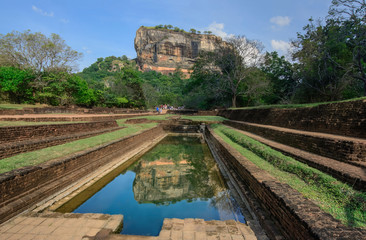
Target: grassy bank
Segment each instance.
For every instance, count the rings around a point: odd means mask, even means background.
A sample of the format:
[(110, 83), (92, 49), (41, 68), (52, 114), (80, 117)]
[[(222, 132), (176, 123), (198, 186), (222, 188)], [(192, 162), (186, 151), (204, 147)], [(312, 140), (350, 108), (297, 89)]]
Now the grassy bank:
[(352, 189), (353, 188), (324, 173), (307, 165), (297, 161), (290, 157), (286, 156), (281, 153), (226, 126), (220, 124), (216, 124), (212, 126), (215, 132), (226, 142), (236, 149), (244, 156), (255, 164), (260, 168), (268, 172), (280, 181), (289, 185), (301, 193), (307, 198), (311, 200), (326, 212), (330, 213), (333, 217), (340, 220), (345, 224), (349, 226), (366, 228), (366, 193)]
[(128, 118), (115, 120), (119, 126), (125, 126), (125, 122), (130, 119), (145, 119), (154, 121), (158, 121), (169, 120), (168, 118), (172, 116), (171, 114), (156, 114), (158, 115), (142, 116)]
[(151, 120), (160, 121), (169, 120), (169, 118), (174, 117), (179, 117), (182, 119), (188, 119), (193, 121), (204, 122), (222, 122), (227, 119), (223, 117), (217, 116), (189, 116), (173, 114), (158, 114), (160, 115), (142, 116), (125, 119), (121, 119), (117, 120), (117, 122), (119, 125), (123, 125), (124, 124), (126, 120), (131, 119), (142, 119), (140, 118)]
[(206, 122), (224, 122), (222, 121), (227, 120), (226, 118), (219, 116), (186, 116), (182, 115), (181, 118), (184, 119), (188, 119), (193, 121)]
[(82, 121), (64, 122), (35, 122), (17, 121), (0, 121), (0, 127), (20, 126), (25, 126), (42, 125), (59, 124), (63, 124), (78, 123), (82, 123), (87, 121)]
[(128, 136), (153, 127), (157, 125), (156, 123), (148, 123), (146, 124), (141, 124), (127, 125), (126, 123), (126, 128), (112, 132), (103, 134), (96, 136), (67, 143), (31, 152), (24, 153), (0, 160), (0, 173), (6, 172), (26, 166), (32, 166), (57, 158), (65, 156), (100, 145)]
[(20, 110), (26, 108), (39, 108), (48, 107), (48, 105), (44, 104), (17, 104), (5, 103), (1, 103), (0, 105), (0, 109), (11, 109)]
[(298, 104), (284, 104), (268, 105), (254, 106), (250, 107), (232, 108), (228, 108), (233, 110), (240, 109), (259, 109), (278, 108), (306, 108), (315, 107), (321, 105), (333, 103), (338, 103), (355, 101), (360, 100), (366, 100), (366, 97), (359, 97), (361, 98), (356, 98), (345, 100), (340, 101), (322, 102), (316, 103)]

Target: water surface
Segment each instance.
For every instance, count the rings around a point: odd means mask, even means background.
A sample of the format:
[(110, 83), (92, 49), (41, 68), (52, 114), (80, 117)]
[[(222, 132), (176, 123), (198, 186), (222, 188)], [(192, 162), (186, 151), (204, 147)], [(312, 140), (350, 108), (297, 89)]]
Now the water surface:
[(120, 214), (124, 215), (122, 234), (143, 235), (157, 236), (161, 229), (164, 218), (201, 218), (207, 220), (225, 220), (232, 219), (242, 222), (246, 222), (234, 199), (230, 195), (230, 193), (206, 144), (202, 144), (199, 137), (173, 136), (168, 136), (155, 147), (126, 169), (121, 172), (111, 181), (103, 187), (87, 200), (73, 210), (74, 213), (93, 213)]

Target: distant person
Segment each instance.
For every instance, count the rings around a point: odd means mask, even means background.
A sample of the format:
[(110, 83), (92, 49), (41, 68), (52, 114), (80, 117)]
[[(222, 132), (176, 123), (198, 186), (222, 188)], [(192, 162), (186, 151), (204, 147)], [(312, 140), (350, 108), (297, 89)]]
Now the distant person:
[(160, 107), (156, 107), (156, 110), (158, 114), (160, 113), (159, 108)]

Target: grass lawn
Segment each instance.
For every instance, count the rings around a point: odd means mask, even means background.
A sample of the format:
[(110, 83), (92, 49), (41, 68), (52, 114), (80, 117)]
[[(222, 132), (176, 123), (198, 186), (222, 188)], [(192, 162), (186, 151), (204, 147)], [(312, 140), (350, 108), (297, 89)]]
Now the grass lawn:
[(227, 120), (226, 118), (219, 116), (187, 116), (181, 115), (181, 118), (184, 119), (188, 119), (193, 121), (206, 122), (224, 122), (222, 121)]
[(366, 100), (366, 97), (359, 97), (361, 98), (356, 98), (345, 100), (340, 101), (324, 102), (316, 103), (298, 104), (286, 104), (270, 105), (254, 106), (250, 107), (234, 108), (228, 108), (233, 110), (240, 109), (258, 109), (277, 108), (305, 108), (314, 107), (325, 104), (334, 103), (348, 102), (352, 101), (361, 100)]
[(13, 109), (20, 110), (24, 108), (39, 108), (46, 107), (49, 105), (43, 104), (15, 104), (5, 103), (1, 103), (0, 105), (0, 109)]
[(41, 125), (57, 124), (61, 124), (78, 123), (82, 123), (87, 121), (82, 121), (64, 122), (36, 122), (18, 121), (0, 121), (0, 127), (20, 126), (24, 126)]
[(366, 228), (366, 193), (361, 191), (356, 191), (353, 188), (322, 172), (283, 154), (261, 143), (242, 134), (235, 130), (221, 124), (216, 124), (211, 127), (222, 139), (233, 147), (249, 160), (255, 164), (260, 168), (268, 172), (282, 183), (286, 183), (301, 193), (307, 198), (311, 200), (326, 212), (330, 213), (333, 217), (342, 221), (345, 225)]
[(121, 119), (116, 120), (118, 125), (121, 126), (125, 126), (125, 124), (126, 120), (133, 119), (142, 119), (155, 120), (159, 121), (164, 120), (169, 120), (168, 118), (174, 115), (170, 114), (156, 114), (158, 115), (143, 116), (133, 117), (129, 118)]
[(188, 119), (193, 121), (204, 122), (221, 122), (228, 119), (218, 116), (189, 116), (174, 114), (160, 114), (158, 115), (146, 116), (142, 116), (125, 119), (121, 119), (117, 120), (117, 123), (121, 126), (123, 126), (124, 122), (129, 119), (137, 119), (144, 118), (150, 120), (156, 120), (160, 121), (165, 120), (170, 120), (167, 118), (174, 116), (178, 117), (179, 115), (181, 118), (182, 119)]
[(99, 135), (84, 139), (74, 141), (60, 145), (55, 146), (31, 152), (24, 153), (0, 160), (0, 173), (6, 172), (26, 166), (32, 166), (60, 157), (65, 156), (100, 145), (125, 137), (156, 126), (158, 123), (149, 123), (145, 124), (135, 124), (127, 125), (126, 123), (126, 128), (112, 132)]

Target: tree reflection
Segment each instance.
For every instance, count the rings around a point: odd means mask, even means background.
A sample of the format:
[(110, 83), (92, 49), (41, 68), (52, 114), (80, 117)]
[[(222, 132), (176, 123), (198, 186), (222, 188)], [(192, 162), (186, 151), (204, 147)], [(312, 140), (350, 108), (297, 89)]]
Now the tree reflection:
[(131, 170), (135, 172), (136, 176), (133, 185), (135, 200), (141, 203), (154, 203), (158, 205), (164, 205), (177, 202), (177, 201), (186, 200), (190, 202), (196, 199), (206, 200), (215, 197), (220, 200), (220, 194), (225, 188), (219, 172), (213, 159), (208, 150), (206, 145), (201, 144), (199, 138), (185, 137), (180, 137), (170, 136), (152, 150), (143, 156), (139, 162)]

